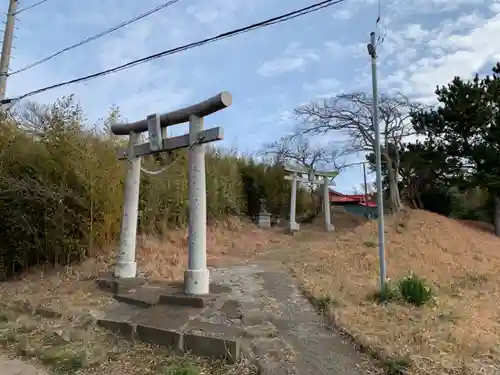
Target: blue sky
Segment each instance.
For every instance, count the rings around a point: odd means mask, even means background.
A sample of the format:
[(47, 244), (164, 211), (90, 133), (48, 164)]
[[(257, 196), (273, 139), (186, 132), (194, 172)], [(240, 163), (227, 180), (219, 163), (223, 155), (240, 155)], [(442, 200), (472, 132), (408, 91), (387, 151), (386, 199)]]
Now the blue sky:
[[(106, 115), (111, 105), (117, 105), (126, 119), (134, 121), (156, 112), (162, 113), (207, 98), (225, 89), (233, 95), (233, 106), (206, 119), (206, 126), (224, 126), (226, 139), (220, 145), (248, 152), (259, 150), (264, 144), (294, 130), (296, 123), (291, 116), (292, 109), (303, 102), (349, 90), (371, 90), (370, 63), (366, 48), (377, 14), (378, 0), (347, 0), (342, 4), (287, 22), (255, 31), (141, 65), (115, 74), (40, 94), (29, 99), (41, 103), (50, 103), (62, 95), (74, 94), (83, 107), (91, 123)], [(379, 48), (379, 75), (381, 91), (400, 91), (420, 101), (431, 102), (435, 85), (447, 84), (456, 74), (464, 77), (489, 71), (493, 63), (500, 60), (500, 0), (382, 0), (381, 32), (385, 34), (384, 42)], [(119, 31), (71, 51), (32, 69), (9, 78), (7, 97), (16, 96), (41, 87), (85, 75), (161, 51), (312, 4), (313, 0), (182, 0), (178, 3)], [(166, 0), (90, 0), (86, 2), (51, 0), (18, 16), (11, 69), (15, 70), (161, 4)], [(362, 170), (359, 166), (348, 169), (337, 178), (337, 189), (347, 193), (362, 182)], [(32, 5), (37, 0), (20, 0), (20, 8)], [(180, 134), (187, 128), (182, 124), (172, 132)]]

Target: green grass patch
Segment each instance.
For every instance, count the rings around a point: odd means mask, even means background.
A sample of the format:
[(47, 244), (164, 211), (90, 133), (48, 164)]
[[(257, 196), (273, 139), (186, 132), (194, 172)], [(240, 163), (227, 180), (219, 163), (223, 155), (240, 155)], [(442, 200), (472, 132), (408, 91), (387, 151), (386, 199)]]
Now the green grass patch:
[(384, 361), (382, 365), (383, 365), (384, 373), (387, 375), (405, 375), (409, 373), (409, 370), (411, 366), (411, 361), (407, 358), (397, 358), (395, 359), (391, 359)]
[(312, 297), (311, 300), (312, 303), (319, 312), (323, 314), (329, 310), (327, 309), (331, 306), (334, 307), (338, 306), (338, 302), (334, 299), (332, 297), (328, 296), (324, 295), (326, 296), (316, 297)]
[(419, 307), (431, 300), (433, 296), (433, 292), (430, 286), (426, 282), (425, 280), (413, 274), (412, 274), (398, 281), (398, 286), (399, 292), (402, 298), (405, 302)]
[(395, 281), (388, 280), (381, 290), (374, 292), (369, 295), (369, 299), (373, 300), (379, 303), (383, 303), (399, 301), (414, 305), (418, 307), (423, 305), (430, 301), (434, 296), (433, 290), (427, 283), (425, 280), (413, 274), (410, 275)]

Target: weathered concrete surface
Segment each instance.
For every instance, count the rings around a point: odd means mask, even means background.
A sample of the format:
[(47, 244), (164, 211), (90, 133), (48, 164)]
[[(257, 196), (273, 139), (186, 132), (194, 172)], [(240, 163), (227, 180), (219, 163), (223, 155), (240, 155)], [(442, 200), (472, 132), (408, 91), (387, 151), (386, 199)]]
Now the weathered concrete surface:
[(218, 299), (222, 294), (230, 291), (228, 287), (212, 283), (209, 286), (209, 295), (185, 295), (183, 283), (179, 284), (172, 284), (170, 288), (164, 290), (160, 296), (159, 303), (162, 304), (189, 306), (197, 308), (203, 308), (209, 305), (214, 301)]
[(209, 323), (199, 319), (200, 314), (211, 312), (214, 308), (218, 309), (220, 305), (200, 308), (188, 306), (182, 302), (178, 305), (166, 305), (160, 304), (150, 307), (142, 306), (133, 300), (133, 304), (118, 302), (110, 308), (98, 313), (96, 317), (100, 326), (111, 330), (130, 340), (137, 339), (147, 343), (161, 345), (180, 352), (189, 352), (195, 355), (216, 358), (224, 358), (230, 361), (240, 361), (242, 351), (239, 338), (243, 336), (243, 332), (236, 324), (230, 323), (217, 324)]
[[(117, 331), (128, 338), (136, 338), (149, 343), (163, 345), (182, 352), (191, 352), (195, 355), (226, 358), (235, 361), (249, 356), (256, 360), (263, 374), (284, 374), (317, 375), (324, 374), (353, 375), (360, 374), (361, 357), (349, 341), (327, 326), (299, 290), (294, 279), (280, 263), (262, 262), (223, 268), (210, 269), (212, 282), (220, 286), (216, 299), (206, 299), (203, 304), (187, 304), (179, 300), (170, 300), (170, 304), (147, 303), (130, 305), (122, 302), (103, 312), (99, 321), (101, 325)], [(165, 294), (153, 292), (156, 298)]]
[(175, 281), (173, 282), (153, 281), (142, 285), (138, 285), (125, 291), (118, 292), (115, 297), (118, 301), (141, 307), (151, 307), (158, 304), (163, 304), (189, 306), (198, 308), (202, 308), (208, 305), (219, 297), (222, 293), (226, 293), (230, 290), (228, 288), (220, 285), (212, 284), (209, 286), (210, 294), (201, 296), (195, 295), (188, 295), (184, 294), (184, 290), (183, 283)]
[(98, 287), (103, 290), (114, 294), (121, 293), (125, 292), (129, 290), (137, 287), (144, 284), (146, 281), (143, 277), (129, 278), (125, 278), (121, 279), (115, 278), (112, 272), (108, 272), (101, 275), (97, 281)]
[(316, 375), (323, 374), (352, 375), (360, 373), (361, 356), (349, 341), (327, 326), (324, 320), (314, 309), (300, 291), (295, 280), (280, 263), (263, 262), (258, 264), (251, 264), (222, 269), (211, 269), (212, 282), (230, 286), (232, 290), (225, 298), (241, 301), (243, 316), (241, 323), (243, 327), (258, 327), (269, 335), (259, 335), (253, 338), (251, 345), (263, 374), (285, 374)]
[(49, 375), (49, 373), (36, 367), (30, 363), (26, 362), (16, 359), (11, 359), (3, 355), (0, 355), (0, 374), (3, 375)]

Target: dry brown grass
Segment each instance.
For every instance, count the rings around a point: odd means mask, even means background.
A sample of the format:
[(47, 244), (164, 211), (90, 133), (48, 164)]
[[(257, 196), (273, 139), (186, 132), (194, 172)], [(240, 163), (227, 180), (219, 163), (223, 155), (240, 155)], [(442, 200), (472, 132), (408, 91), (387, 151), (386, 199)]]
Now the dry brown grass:
[(246, 364), (229, 365), (220, 361), (215, 361), (189, 356), (176, 355), (163, 348), (123, 340), (106, 330), (98, 328), (90, 317), (77, 319), (69, 317), (61, 319), (48, 319), (33, 315), (19, 314), (15, 308), (3, 305), (0, 309), (0, 345), (4, 351), (27, 360), (36, 362), (58, 374), (99, 375), (97, 374), (152, 375), (182, 374), (187, 375), (250, 375), (255, 373), (255, 368)]
[(419, 309), (398, 303), (380, 305), (369, 299), (368, 295), (377, 290), (378, 272), (377, 227), (375, 222), (368, 222), (348, 232), (311, 236), (288, 258), (291, 265), (307, 291), (318, 298), (329, 297), (335, 306), (328, 311), (337, 324), (345, 329), (359, 342), (385, 358), (411, 358), (413, 373), (468, 373), (464, 371), (487, 373), (487, 365), (500, 366), (499, 352), (500, 310), (497, 303), (500, 296), (500, 281), (498, 277), (500, 266), (499, 240), (489, 233), (429, 212), (415, 210), (404, 212), (386, 220), (386, 245), (388, 273), (393, 280), (413, 272), (429, 281), (436, 293), (437, 300)]
[[(412, 272), (426, 279), (434, 288), (436, 301), (419, 308), (398, 303), (378, 304), (367, 297), (377, 290), (378, 276), (377, 226), (375, 221), (369, 221), (335, 210), (333, 222), (339, 229), (333, 233), (323, 233), (321, 223), (302, 226), (300, 234), (292, 237), (285, 235), (281, 229), (264, 231), (245, 221), (233, 220), (228, 223), (213, 225), (208, 233), (209, 263), (213, 265), (246, 261), (259, 257), (278, 259), (290, 266), (300, 280), (305, 291), (328, 305), (328, 314), (337, 325), (354, 337), (356, 341), (386, 359), (408, 358), (412, 361), (411, 374), (467, 373), (488, 374), (488, 364), (500, 369), (500, 309), (497, 302), (500, 298), (500, 281), (497, 275), (500, 268), (500, 241), (488, 231), (474, 223), (463, 223), (424, 211), (412, 210), (386, 219), (386, 239), (388, 274), (393, 280)], [(37, 270), (17, 281), (5, 284), (0, 288), (0, 296), (4, 299), (57, 300), (68, 309), (105, 303), (107, 297), (96, 292), (93, 278), (113, 264), (113, 252), (104, 251), (98, 259), (90, 260), (81, 265), (50, 273)], [(146, 237), (139, 238), (138, 256), (139, 268), (153, 278), (180, 279), (186, 263), (187, 249), (187, 230), (175, 230), (162, 240)]]
[[(111, 296), (98, 290), (94, 281), (101, 272), (108, 271), (113, 266), (115, 254), (114, 249), (104, 249), (96, 259), (90, 259), (76, 266), (68, 266), (57, 270), (40, 267), (24, 275), (17, 280), (0, 284), (0, 301), (15, 305), (24, 300), (32, 306), (45, 305), (65, 314), (63, 319), (42, 319), (33, 315), (6, 319), (0, 308), (0, 343), (12, 352), (26, 358), (31, 358), (57, 370), (61, 370), (61, 364), (68, 364), (83, 375), (122, 373), (127, 374), (149, 374), (154, 375), (179, 374), (194, 375), (199, 374), (216, 375), (229, 374), (250, 375), (256, 370), (244, 364), (230, 366), (224, 363), (186, 356), (182, 357), (171, 355), (167, 350), (139, 344), (133, 345), (93, 326), (89, 328), (79, 326), (80, 322), (70, 320), (75, 316), (81, 316), (83, 312), (99, 308), (111, 302)], [(210, 263), (219, 265), (234, 261), (242, 261), (267, 250), (272, 242), (269, 235), (247, 222), (233, 219), (223, 223), (213, 223), (207, 234)], [(141, 269), (149, 278), (180, 279), (187, 262), (187, 230), (174, 230), (161, 240), (148, 236), (143, 236), (138, 239), (137, 259)], [(78, 340), (72, 340), (74, 335), (80, 335)], [(70, 341), (64, 340), (67, 335), (72, 337)], [(49, 341), (48, 337), (55, 338), (57, 342)], [(173, 372), (175, 368), (186, 371)], [(65, 372), (73, 369), (62, 368)]]

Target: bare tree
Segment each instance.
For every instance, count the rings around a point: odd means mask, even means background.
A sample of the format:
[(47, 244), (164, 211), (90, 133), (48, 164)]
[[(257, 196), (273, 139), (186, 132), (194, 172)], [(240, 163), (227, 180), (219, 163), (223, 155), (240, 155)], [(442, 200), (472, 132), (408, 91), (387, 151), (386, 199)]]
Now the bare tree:
[[(300, 106), (294, 110), (295, 115), (302, 121), (301, 134), (323, 134), (334, 132), (346, 135), (350, 141), (344, 150), (345, 154), (362, 152), (367, 153), (375, 152), (375, 135), (373, 122), (372, 95), (361, 92), (343, 94), (318, 102), (313, 102)], [(381, 153), (384, 165), (387, 169), (389, 185), (390, 200), (393, 210), (397, 210), (403, 207), (397, 183), (400, 165), (399, 151), (406, 138), (415, 133), (409, 120), (411, 111), (414, 107), (407, 98), (401, 95), (391, 96), (381, 94), (379, 102), (380, 129), (381, 137)]]
[(331, 143), (325, 146), (313, 145), (310, 138), (301, 134), (296, 135), (286, 136), (265, 146), (264, 155), (272, 157), (274, 162), (278, 164), (284, 164), (288, 163), (302, 167), (308, 170), (313, 169), (327, 168), (339, 169), (340, 167), (337, 162), (337, 159), (340, 154), (339, 150)]
[[(267, 145), (264, 151), (264, 155), (272, 158), (274, 164), (286, 165), (285, 164), (298, 166), (307, 170), (332, 169), (338, 169), (342, 168), (337, 164), (337, 159), (340, 153), (333, 143), (328, 144), (324, 146), (314, 145), (310, 138), (301, 134), (282, 137), (277, 141)], [(311, 183), (309, 189), (313, 204), (316, 208), (316, 213), (319, 213), (323, 207), (322, 202), (323, 197), (317, 189), (315, 184)]]

